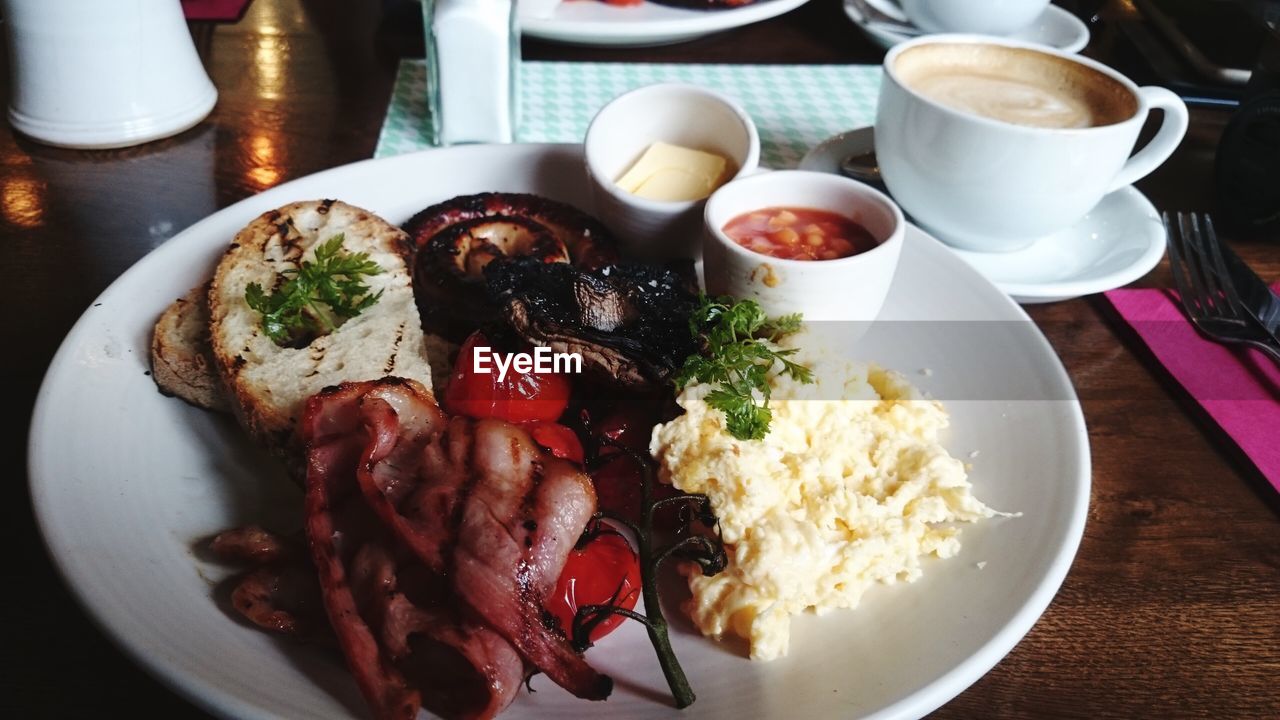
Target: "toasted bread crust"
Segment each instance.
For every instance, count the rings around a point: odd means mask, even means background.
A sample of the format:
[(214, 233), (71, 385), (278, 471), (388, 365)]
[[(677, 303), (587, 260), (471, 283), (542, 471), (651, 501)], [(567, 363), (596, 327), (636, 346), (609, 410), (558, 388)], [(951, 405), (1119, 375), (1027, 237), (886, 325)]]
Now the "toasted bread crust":
[[(393, 375), (415, 380), (431, 388), (431, 375), (411, 285), (409, 270), (413, 248), (406, 234), (370, 212), (335, 200), (298, 202), (263, 214), (239, 232), (220, 262), (209, 289), (210, 333), (214, 364), (228, 392), (235, 415), (257, 440), (291, 463), (299, 458), (302, 450), (295, 428), (307, 399), (326, 387), (349, 381), (371, 380)], [(249, 283), (257, 283), (269, 291), (277, 285), (282, 272), (313, 256), (313, 247), (341, 233), (345, 252), (365, 253), (384, 270), (380, 274), (364, 277), (373, 292), (383, 292), (378, 302), (328, 334), (317, 337), (304, 347), (280, 347), (261, 330), (261, 315), (247, 306), (244, 294)]]
[(154, 327), (151, 348), (152, 377), (162, 393), (180, 398), (198, 407), (221, 412), (230, 412), (231, 408), (214, 363), (210, 341), (206, 283), (193, 289), (173, 302), (161, 315)]

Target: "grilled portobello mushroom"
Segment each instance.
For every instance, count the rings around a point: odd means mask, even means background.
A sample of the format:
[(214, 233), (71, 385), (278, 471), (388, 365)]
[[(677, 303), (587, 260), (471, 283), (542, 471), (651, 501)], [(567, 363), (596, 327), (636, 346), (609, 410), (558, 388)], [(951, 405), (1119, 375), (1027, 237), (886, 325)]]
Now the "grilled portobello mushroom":
[(632, 386), (665, 382), (697, 348), (689, 326), (690, 315), (697, 306), (698, 296), (691, 266), (674, 268), (642, 263), (617, 263), (589, 271), (566, 264), (548, 265), (527, 257), (489, 265), (485, 270), (489, 296), (510, 328), (530, 343), (548, 346), (557, 352), (574, 352), (582, 354), (584, 367)]

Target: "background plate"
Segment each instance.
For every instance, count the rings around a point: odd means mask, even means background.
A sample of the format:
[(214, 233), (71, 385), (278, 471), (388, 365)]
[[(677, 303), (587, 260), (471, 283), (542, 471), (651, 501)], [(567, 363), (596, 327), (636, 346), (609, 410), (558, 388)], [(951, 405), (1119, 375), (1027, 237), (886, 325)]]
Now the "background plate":
[[(1040, 17), (1028, 27), (1010, 35), (1012, 39), (1046, 45), (1070, 53), (1079, 53), (1090, 41), (1090, 31), (1085, 23), (1067, 10), (1051, 4)], [(869, 39), (886, 50), (899, 43), (910, 39), (917, 35), (904, 33), (880, 23), (868, 23), (864, 21), (864, 14), (855, 0), (844, 0), (843, 6), (845, 13)], [(888, 0), (882, 4), (891, 5), (893, 0)]]
[(521, 33), (529, 37), (572, 44), (595, 46), (649, 46), (682, 42), (713, 33), (750, 24), (778, 16), (805, 4), (809, 0), (762, 0), (744, 7), (725, 10), (693, 10), (646, 2), (636, 6), (612, 6), (598, 0), (574, 0), (560, 3), (549, 18), (538, 18), (521, 15), (520, 20)]

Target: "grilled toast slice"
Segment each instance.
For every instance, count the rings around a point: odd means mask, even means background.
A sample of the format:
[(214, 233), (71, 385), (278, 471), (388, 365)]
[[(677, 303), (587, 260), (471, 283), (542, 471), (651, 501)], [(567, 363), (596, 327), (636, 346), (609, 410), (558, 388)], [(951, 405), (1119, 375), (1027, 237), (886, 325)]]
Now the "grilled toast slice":
[[(326, 200), (294, 203), (263, 214), (239, 232), (218, 265), (208, 293), (212, 355), (237, 417), (255, 439), (291, 464), (299, 459), (302, 448), (294, 430), (307, 399), (324, 388), (344, 382), (378, 379), (390, 375), (416, 380), (430, 389), (432, 378), (410, 279), (413, 246), (406, 234), (372, 213), (338, 201)], [(342, 249), (348, 253), (364, 253), (381, 268), (381, 273), (361, 277), (373, 293), (382, 292), (377, 302), (332, 330), (299, 347), (279, 346), (262, 328), (262, 315), (246, 302), (247, 286), (256, 282), (269, 293), (283, 282), (283, 271), (297, 269), (303, 261), (313, 261), (315, 246), (342, 235)]]
[(231, 412), (231, 407), (214, 364), (209, 333), (209, 315), (207, 303), (208, 283), (196, 287), (170, 305), (161, 315), (154, 327), (151, 348), (152, 377), (163, 394), (178, 397), (198, 407), (221, 412)]

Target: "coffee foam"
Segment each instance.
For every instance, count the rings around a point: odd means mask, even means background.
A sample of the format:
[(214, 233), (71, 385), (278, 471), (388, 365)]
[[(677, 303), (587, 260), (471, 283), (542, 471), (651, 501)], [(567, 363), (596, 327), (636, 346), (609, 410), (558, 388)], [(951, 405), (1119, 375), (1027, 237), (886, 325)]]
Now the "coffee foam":
[(1046, 128), (1083, 128), (1116, 124), (1134, 116), (1138, 108), (1138, 101), (1130, 90), (1114, 79), (1088, 66), (1035, 50), (976, 43), (932, 43), (911, 48), (897, 57), (893, 69), (899, 80), (916, 93), (951, 108), (1018, 125)]

